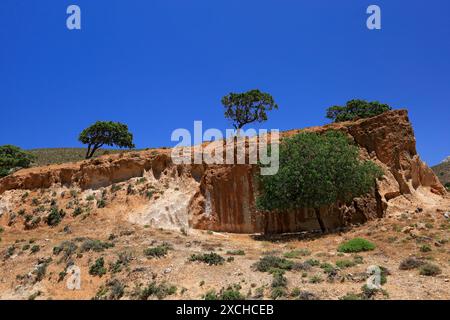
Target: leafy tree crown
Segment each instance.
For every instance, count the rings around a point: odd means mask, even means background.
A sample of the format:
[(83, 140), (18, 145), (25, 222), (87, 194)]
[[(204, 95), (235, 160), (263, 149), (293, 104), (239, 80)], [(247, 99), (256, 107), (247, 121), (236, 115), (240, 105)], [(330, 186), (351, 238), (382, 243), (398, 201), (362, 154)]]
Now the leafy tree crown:
[(375, 116), (393, 109), (388, 104), (382, 104), (377, 101), (372, 102), (368, 102), (364, 100), (349, 100), (345, 106), (333, 106), (327, 109), (327, 113), (326, 117), (333, 120), (334, 122), (338, 122), (354, 120), (361, 118), (366, 118)]
[(382, 170), (370, 161), (360, 161), (357, 146), (353, 145), (344, 134), (336, 131), (328, 131), (322, 134), (312, 133), (301, 133), (286, 139), (280, 144), (280, 166), (277, 175), (259, 177), (260, 185), (260, 193), (257, 199), (257, 207), (262, 210), (281, 210), (301, 208), (317, 208), (332, 204), (338, 201), (347, 202), (358, 196), (365, 194), (374, 187), (376, 178), (382, 175)]
[(22, 150), (18, 147), (11, 145), (0, 146), (0, 177), (3, 177), (9, 174), (15, 168), (26, 168), (30, 166), (32, 162), (35, 158), (33, 155)]
[(92, 157), (96, 150), (105, 145), (110, 146), (116, 146), (120, 148), (134, 148), (133, 139), (133, 135), (129, 131), (127, 125), (117, 122), (107, 121), (109, 122), (99, 121), (83, 130), (79, 136), (79, 141), (88, 145), (88, 150), (86, 158)]
[(278, 106), (271, 95), (260, 91), (256, 89), (243, 93), (230, 93), (222, 98), (222, 103), (225, 108), (225, 117), (229, 119), (233, 122), (233, 126), (237, 129), (241, 129), (245, 125), (256, 121), (261, 122), (268, 120), (267, 111), (274, 109), (278, 109)]

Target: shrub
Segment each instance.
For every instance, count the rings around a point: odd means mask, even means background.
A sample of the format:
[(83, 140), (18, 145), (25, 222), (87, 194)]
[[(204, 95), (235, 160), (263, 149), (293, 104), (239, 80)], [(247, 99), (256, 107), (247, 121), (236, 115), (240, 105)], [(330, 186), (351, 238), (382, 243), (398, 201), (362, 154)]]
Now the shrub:
[(83, 211), (81, 207), (76, 207), (73, 212), (72, 215), (74, 217), (75, 217), (83, 213)]
[(327, 109), (327, 117), (335, 122), (340, 122), (372, 117), (383, 113), (392, 109), (388, 104), (382, 104), (377, 101), (372, 102), (368, 102), (364, 100), (349, 100), (345, 106), (334, 106)]
[(163, 299), (167, 296), (175, 294), (177, 289), (175, 286), (168, 285), (165, 283), (158, 284), (154, 281), (155, 282), (152, 282), (145, 288), (139, 292), (138, 293), (138, 298), (141, 300), (147, 300), (151, 296), (156, 296), (159, 300)]
[(154, 257), (158, 258), (166, 256), (170, 248), (171, 247), (166, 244), (161, 244), (163, 245), (155, 246), (157, 247), (148, 248), (144, 250), (144, 255), (148, 257)]
[(220, 265), (224, 263), (225, 259), (221, 256), (213, 252), (205, 254), (192, 254), (189, 260), (192, 261), (197, 261), (205, 263), (209, 265)]
[(104, 259), (105, 258), (101, 257), (97, 259), (94, 264), (90, 266), (89, 271), (89, 273), (90, 275), (102, 277), (107, 271), (105, 267), (104, 266)]
[(52, 207), (49, 214), (46, 218), (46, 223), (50, 226), (55, 226), (59, 224), (64, 217), (65, 216), (65, 212), (62, 209), (60, 210), (59, 211), (57, 207)]
[(81, 252), (86, 252), (90, 251), (101, 252), (109, 248), (114, 247), (114, 243), (110, 242), (103, 242), (99, 240), (87, 239), (82, 243), (81, 248)]
[(17, 169), (22, 168), (28, 168), (31, 164), (35, 157), (29, 153), (22, 150), (18, 147), (11, 145), (4, 145), (0, 147), (0, 178), (8, 175)]
[(427, 252), (431, 252), (432, 250), (430, 246), (426, 244), (424, 245), (422, 245), (419, 249), (421, 250), (419, 251), (425, 253)]
[(422, 265), (419, 270), (420, 275), (429, 276), (434, 276), (438, 275), (442, 273), (441, 269), (436, 265), (430, 263), (426, 263)]
[(226, 252), (228, 253), (226, 254), (231, 255), (245, 255), (245, 251), (243, 250), (231, 250)]
[(283, 297), (287, 295), (286, 289), (283, 287), (273, 287), (271, 291), (271, 299), (275, 300)]
[(375, 179), (382, 175), (382, 170), (370, 161), (359, 161), (359, 148), (352, 143), (346, 135), (340, 132), (331, 130), (322, 134), (312, 133), (301, 133), (289, 138), (284, 139), (280, 145), (279, 154), (279, 171), (274, 175), (259, 175), (260, 191), (257, 197), (257, 206), (259, 210), (266, 211), (279, 210), (283, 211), (291, 209), (314, 208), (318, 224), (323, 232), (328, 230), (321, 217), (320, 207), (333, 204), (338, 201), (347, 202), (358, 196), (368, 193), (375, 185)]
[(53, 254), (55, 255), (59, 255), (62, 251), (63, 253), (63, 257), (62, 255), (61, 261), (67, 261), (76, 251), (78, 247), (77, 246), (74, 242), (70, 241), (64, 241), (60, 243), (60, 245), (53, 248)]
[(31, 253), (35, 253), (39, 251), (40, 251), (40, 246), (38, 245), (33, 245), (31, 248)]
[(355, 261), (347, 260), (343, 259), (345, 260), (340, 260), (336, 261), (336, 266), (341, 269), (344, 269), (352, 267), (356, 265)]
[(97, 208), (102, 208), (106, 207), (106, 202), (103, 198), (101, 199), (97, 202)]
[(312, 252), (307, 249), (296, 249), (298, 250), (293, 250), (286, 253), (284, 255), (285, 258), (297, 258), (301, 256), (309, 256), (311, 253)]
[(257, 271), (263, 272), (267, 272), (274, 268), (284, 270), (291, 270), (294, 264), (292, 261), (282, 258), (277, 257), (275, 256), (270, 255), (262, 257), (258, 262), (257, 261), (254, 265)]
[(340, 245), (338, 249), (339, 252), (352, 253), (354, 253), (366, 251), (370, 251), (374, 250), (376, 246), (371, 242), (365, 239), (359, 238), (355, 238), (353, 239), (348, 241)]
[(203, 299), (206, 300), (226, 300), (230, 301), (235, 300), (245, 300), (245, 297), (240, 293), (240, 289), (241, 289), (240, 285), (232, 285), (234, 286), (229, 286), (226, 288), (222, 288), (218, 294), (215, 290), (211, 290), (207, 291), (205, 295), (203, 295)]
[(424, 262), (414, 257), (408, 257), (401, 262), (399, 268), (401, 270), (409, 270), (418, 268), (424, 264)]

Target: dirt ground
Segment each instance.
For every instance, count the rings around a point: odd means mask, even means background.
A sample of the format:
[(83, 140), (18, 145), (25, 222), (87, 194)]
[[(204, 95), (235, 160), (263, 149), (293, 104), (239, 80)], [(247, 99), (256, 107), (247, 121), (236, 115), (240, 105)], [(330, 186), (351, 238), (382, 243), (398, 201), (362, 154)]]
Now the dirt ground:
[[(0, 218), (0, 299), (140, 299), (203, 299), (206, 294), (213, 292), (217, 294), (231, 286), (244, 299), (270, 299), (276, 297), (280, 299), (340, 299), (344, 297), (359, 297), (367, 278), (367, 267), (374, 265), (385, 268), (387, 276), (381, 290), (369, 297), (373, 299), (450, 299), (450, 219), (444, 216), (450, 209), (450, 199), (424, 201), (421, 207), (400, 202), (389, 210), (385, 218), (367, 223), (344, 232), (325, 235), (313, 234), (297, 234), (274, 236), (216, 233), (182, 228), (165, 230), (129, 222), (128, 213), (120, 204), (124, 202), (140, 204), (138, 196), (116, 196), (114, 207), (109, 203), (102, 209), (86, 200), (87, 195), (68, 195), (69, 191), (53, 190), (33, 191), (14, 191), (2, 196), (4, 201), (14, 196), (14, 207), (8, 210), (17, 214), (3, 214)], [(274, 294), (273, 274), (256, 270), (254, 265), (264, 256), (283, 257), (300, 266), (284, 273), (285, 280), (280, 294)], [(30, 222), (39, 212), (41, 206), (50, 206), (53, 198), (58, 198), (58, 207), (66, 208), (66, 214), (56, 226), (49, 226), (42, 222), (25, 230), (26, 221)], [(373, 251), (354, 253), (338, 253), (339, 244), (357, 237), (367, 239), (377, 246)], [(437, 266), (441, 271), (431, 276), (420, 275), (419, 268), (400, 270), (400, 263), (408, 257), (415, 257), (420, 261)], [(190, 261), (191, 255), (214, 252), (224, 258), (223, 264), (211, 265), (197, 261)], [(169, 248), (164, 256), (152, 257), (145, 254), (145, 249), (159, 247)], [(89, 271), (99, 258), (103, 258), (103, 275), (97, 275)], [(83, 210), (82, 214), (74, 215), (73, 197)], [(74, 290), (70, 284), (80, 279), (80, 287)], [(342, 260), (359, 262), (342, 267)], [(25, 212), (35, 212), (29, 218)]]

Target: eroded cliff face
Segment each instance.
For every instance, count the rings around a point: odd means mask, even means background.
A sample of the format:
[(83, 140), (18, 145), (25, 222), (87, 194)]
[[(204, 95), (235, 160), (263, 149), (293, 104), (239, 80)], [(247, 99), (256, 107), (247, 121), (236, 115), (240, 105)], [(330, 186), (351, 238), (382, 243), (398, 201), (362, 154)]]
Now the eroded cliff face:
[[(317, 230), (319, 226), (314, 211), (308, 209), (286, 212), (263, 214), (255, 209), (255, 197), (259, 188), (255, 177), (258, 173), (256, 165), (175, 165), (172, 161), (170, 148), (105, 156), (87, 161), (22, 170), (0, 180), (0, 211), (7, 212), (18, 200), (14, 198), (14, 191), (53, 188), (78, 188), (86, 192), (99, 192), (107, 187), (144, 176), (153, 187), (157, 187), (159, 194), (148, 197), (148, 193), (153, 191), (141, 189), (142, 196), (131, 199), (125, 194), (122, 199), (112, 197), (108, 205), (109, 209), (124, 212), (128, 221), (145, 225), (168, 228), (190, 227), (200, 229), (240, 233), (275, 232), (291, 232)], [(372, 193), (349, 203), (339, 203), (321, 210), (321, 215), (327, 228), (331, 230), (383, 216), (393, 200), (402, 196), (408, 201), (425, 197), (427, 193), (443, 196), (445, 190), (431, 170), (420, 159), (416, 151), (414, 134), (406, 110), (396, 110), (368, 119), (286, 132), (282, 136), (288, 136), (303, 131), (321, 132), (331, 129), (345, 131), (360, 147), (361, 158), (374, 160), (386, 173)]]
[[(327, 228), (331, 230), (357, 223), (384, 216), (391, 200), (404, 195), (410, 201), (414, 201), (419, 192), (421, 196), (428, 191), (438, 195), (445, 195), (445, 190), (429, 167), (421, 161), (416, 151), (415, 136), (406, 110), (395, 110), (372, 118), (305, 129), (286, 132), (283, 136), (289, 136), (304, 131), (322, 132), (330, 129), (343, 131), (353, 138), (360, 148), (362, 158), (373, 160), (382, 168), (385, 174), (377, 183), (376, 188), (372, 194), (354, 200), (350, 203), (339, 203), (326, 208), (321, 208), (321, 215)], [(298, 210), (294, 212), (275, 212), (263, 215), (255, 209), (255, 195), (257, 191), (257, 183), (255, 179), (256, 168), (249, 166), (232, 166), (211, 167), (206, 170), (201, 182), (199, 190), (191, 203), (190, 217), (192, 227), (222, 231), (251, 233), (258, 232), (290, 232), (314, 230), (320, 229), (314, 211), (310, 209)]]

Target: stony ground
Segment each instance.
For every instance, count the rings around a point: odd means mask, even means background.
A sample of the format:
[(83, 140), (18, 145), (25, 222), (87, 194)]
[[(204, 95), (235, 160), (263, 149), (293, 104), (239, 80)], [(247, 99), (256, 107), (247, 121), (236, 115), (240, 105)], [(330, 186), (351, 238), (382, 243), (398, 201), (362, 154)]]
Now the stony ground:
[[(178, 299), (231, 298), (260, 299), (450, 299), (450, 220), (444, 216), (450, 208), (450, 199), (423, 201), (421, 208), (400, 202), (390, 209), (386, 218), (366, 223), (345, 232), (326, 235), (312, 234), (298, 234), (277, 236), (243, 235), (181, 229), (166, 230), (130, 223), (127, 210), (121, 210), (120, 203), (139, 205), (150, 197), (158, 197), (159, 191), (154, 189), (149, 195), (145, 182), (137, 180), (129, 184), (108, 187), (93, 194), (71, 189), (52, 189), (29, 192), (25, 191), (11, 191), (2, 195), (2, 203), (15, 203), (0, 218), (0, 299)], [(339, 245), (355, 237), (364, 238), (376, 245), (375, 250), (355, 253), (338, 252)], [(369, 291), (362, 289), (368, 277), (367, 268), (374, 265), (381, 267), (386, 281), (380, 290)], [(279, 263), (273, 268), (256, 267), (261, 260)], [(402, 270), (399, 265), (410, 257), (411, 270)], [(192, 255), (206, 255), (204, 261), (192, 261)], [(430, 275), (422, 275), (424, 265), (431, 269)], [(52, 207), (59, 207), (49, 217)], [(78, 280), (80, 287), (73, 289)]]

